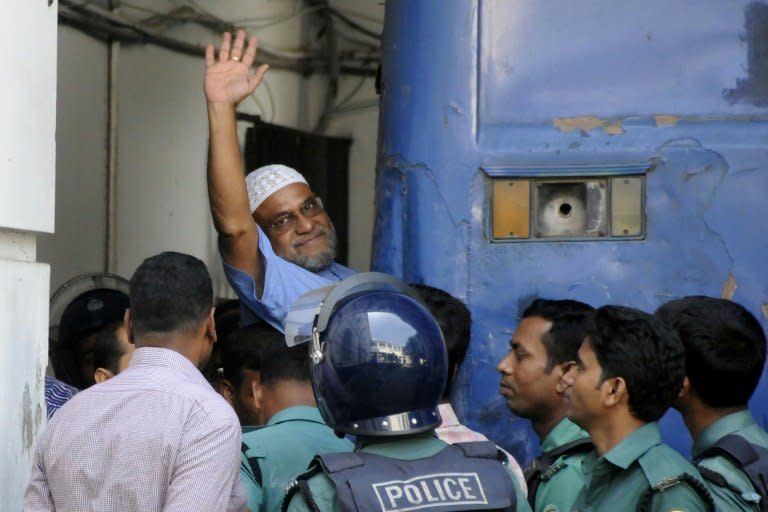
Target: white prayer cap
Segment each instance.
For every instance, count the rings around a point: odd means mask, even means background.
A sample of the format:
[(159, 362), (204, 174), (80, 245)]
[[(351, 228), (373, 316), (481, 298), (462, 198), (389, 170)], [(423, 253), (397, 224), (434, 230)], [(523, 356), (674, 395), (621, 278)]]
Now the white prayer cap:
[(275, 192), (288, 185), (295, 183), (301, 183), (308, 184), (304, 177), (297, 171), (291, 168), (281, 164), (271, 164), (256, 169), (246, 176), (246, 184), (250, 209), (252, 214), (262, 203), (262, 202)]

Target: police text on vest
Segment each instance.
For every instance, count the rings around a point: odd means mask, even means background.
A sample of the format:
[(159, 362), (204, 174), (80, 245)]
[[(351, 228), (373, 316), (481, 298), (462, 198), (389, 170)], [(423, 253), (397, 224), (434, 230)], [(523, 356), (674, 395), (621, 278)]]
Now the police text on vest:
[(477, 473), (441, 473), (420, 476), (407, 480), (396, 480), (372, 484), (380, 505), (382, 512), (403, 512), (438, 507), (458, 505), (483, 505), (488, 503), (481, 482)]

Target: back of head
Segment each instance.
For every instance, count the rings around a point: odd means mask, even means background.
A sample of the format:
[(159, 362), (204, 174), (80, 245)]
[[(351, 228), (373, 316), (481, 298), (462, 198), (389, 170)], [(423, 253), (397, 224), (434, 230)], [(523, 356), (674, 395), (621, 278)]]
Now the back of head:
[(571, 361), (577, 360), (577, 353), (587, 333), (586, 329), (588, 316), (594, 311), (594, 307), (582, 302), (568, 299), (563, 300), (536, 299), (523, 311), (522, 318), (539, 317), (552, 323), (550, 329), (541, 339), (547, 353), (547, 367), (548, 371), (557, 365)]
[(130, 281), (130, 306), (133, 332), (137, 346), (142, 346), (141, 339), (149, 335), (175, 333), (192, 334), (200, 327), (213, 307), (213, 292), (211, 280), (206, 268), (202, 261), (189, 255), (172, 252), (165, 252), (158, 255), (148, 258), (137, 268)]
[(96, 335), (93, 347), (94, 359), (93, 357), (94, 368), (104, 368), (116, 375), (119, 373), (118, 363), (124, 352), (121, 342), (118, 336), (119, 329), (123, 326), (123, 322), (113, 322), (101, 329)]
[(382, 289), (349, 294), (333, 304), (323, 305), (333, 310), (326, 327), (321, 330), (312, 350), (312, 379), (318, 406), (326, 422), (335, 430), (357, 435), (380, 436), (404, 435), (431, 430), (441, 424), (437, 406), (444, 390), (447, 374), (447, 355), (440, 327), (424, 305), (418, 300), (404, 292), (388, 289)]
[(449, 394), (454, 375), (463, 361), (471, 339), (471, 314), (468, 308), (462, 301), (443, 290), (422, 284), (410, 284), (411, 287), (428, 308), (440, 326), (447, 347), (449, 372), (444, 396)]
[(275, 344), (284, 344), (283, 335), (271, 326), (259, 323), (239, 328), (222, 341), (221, 358), (224, 376), (232, 385), (235, 389), (239, 389), (243, 376), (243, 370), (262, 371), (262, 353), (265, 347)]
[(283, 339), (265, 345), (262, 352), (261, 361), (261, 385), (268, 388), (282, 381), (291, 381), (310, 385), (310, 364), (308, 351), (306, 345), (299, 345), (291, 347), (287, 347)]
[(728, 300), (702, 296), (691, 296), (668, 302), (656, 310), (656, 316), (677, 332), (686, 349), (686, 374), (694, 391), (705, 404), (715, 408), (745, 406), (756, 388), (763, 371), (766, 359), (766, 336), (757, 319), (743, 306)]
[(602, 306), (591, 315), (587, 331), (587, 338), (602, 369), (602, 379), (620, 377), (625, 381), (629, 397), (629, 408), (632, 415), (639, 420), (647, 422), (658, 420), (674, 402), (680, 392), (685, 374), (684, 347), (676, 333), (653, 316), (636, 309), (620, 306)]

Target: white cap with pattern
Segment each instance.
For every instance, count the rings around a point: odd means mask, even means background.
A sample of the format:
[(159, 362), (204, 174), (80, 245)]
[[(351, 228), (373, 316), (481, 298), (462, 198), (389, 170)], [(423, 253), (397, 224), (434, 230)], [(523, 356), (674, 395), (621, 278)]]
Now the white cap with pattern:
[(295, 183), (299, 183), (308, 184), (305, 178), (298, 172), (291, 168), (281, 164), (271, 164), (256, 169), (246, 176), (246, 183), (251, 214), (260, 206), (262, 202), (275, 192), (288, 185)]

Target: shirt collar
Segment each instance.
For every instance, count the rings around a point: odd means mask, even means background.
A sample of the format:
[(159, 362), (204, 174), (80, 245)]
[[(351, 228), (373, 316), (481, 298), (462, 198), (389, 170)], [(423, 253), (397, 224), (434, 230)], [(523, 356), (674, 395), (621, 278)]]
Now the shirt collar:
[(567, 418), (563, 418), (542, 441), (541, 446), (541, 452), (547, 452), (571, 442), (575, 441), (579, 439), (588, 438), (589, 434)]
[(442, 419), (441, 427), (450, 427), (459, 426), (460, 423), (450, 402), (440, 403), (438, 406), (439, 413)]
[(320, 413), (318, 408), (310, 406), (293, 406), (284, 409), (275, 414), (267, 421), (266, 426), (271, 426), (282, 422), (299, 420), (304, 421), (308, 421), (325, 424)]
[(402, 436), (382, 437), (359, 436), (356, 440), (355, 447), (355, 451), (361, 451), (378, 455), (388, 456), (394, 458), (406, 457), (415, 451), (425, 448), (431, 448), (436, 449), (444, 447), (447, 444), (437, 438), (434, 429), (423, 433)]
[(625, 470), (642, 455), (654, 446), (661, 444), (661, 436), (657, 422), (650, 422), (640, 427), (605, 454), (603, 455), (603, 459)]
[(196, 366), (187, 358), (181, 354), (173, 350), (159, 347), (142, 347), (136, 349), (132, 355), (129, 365), (130, 368), (137, 368), (160, 367), (172, 369), (181, 373), (191, 380), (208, 384), (208, 382)]
[(693, 457), (697, 456), (710, 447), (723, 437), (734, 432), (755, 424), (751, 411), (747, 410), (740, 411), (724, 416), (713, 423), (702, 432), (695, 441), (692, 449)]

